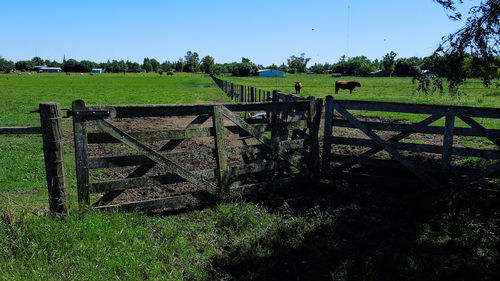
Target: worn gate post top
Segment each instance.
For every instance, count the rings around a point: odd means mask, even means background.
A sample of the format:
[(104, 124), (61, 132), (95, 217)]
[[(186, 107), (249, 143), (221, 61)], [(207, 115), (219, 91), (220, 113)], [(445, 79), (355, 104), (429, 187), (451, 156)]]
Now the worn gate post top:
[(86, 106), (84, 101), (79, 99), (72, 101), (72, 106), (73, 110), (78, 109), (85, 109)]

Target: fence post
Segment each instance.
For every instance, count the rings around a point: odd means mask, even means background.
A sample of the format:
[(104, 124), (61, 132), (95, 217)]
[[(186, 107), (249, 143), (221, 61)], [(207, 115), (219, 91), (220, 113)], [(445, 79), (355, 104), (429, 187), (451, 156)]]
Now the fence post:
[(230, 92), (231, 100), (234, 100), (234, 84), (232, 83), (230, 83)]
[(217, 154), (217, 165), (219, 186), (220, 190), (223, 195), (228, 195), (229, 189), (229, 173), (228, 158), (226, 146), (226, 140), (225, 129), (222, 115), (221, 110), (221, 106), (213, 106), (213, 125), (215, 132), (214, 138), (215, 142), (215, 147)]
[(48, 188), (50, 212), (67, 213), (69, 210), (69, 197), (68, 184), (64, 160), (64, 149), (63, 145), (64, 141), (62, 131), (61, 113), (59, 103), (53, 102), (49, 102), (39, 104), (40, 118), (42, 134), (46, 176)]
[(454, 110), (449, 109), (446, 113), (445, 118), (445, 126), (444, 131), (443, 146), (442, 159), (441, 168), (440, 183), (445, 186), (449, 184), (449, 174), (451, 158), (451, 153), (453, 142), (454, 126), (455, 114)]
[[(273, 112), (268, 112), (267, 114), (271, 116), (270, 120), (271, 126), (271, 139), (274, 140), (277, 134), (277, 125), (279, 116), (279, 112), (271, 111)], [(272, 95), (272, 102), (277, 102), (279, 101), (278, 96), (279, 98), (278, 90), (273, 90)]]
[[(86, 121), (84, 118), (77, 116), (73, 116), (74, 139), (76, 168), (77, 184), (78, 200), (80, 207), (83, 205), (90, 205), (90, 189), (89, 168), (88, 151), (86, 127)], [(72, 110), (73, 112), (85, 110), (86, 108), (85, 104), (83, 100), (75, 100), (72, 104)]]
[(333, 118), (334, 112), (334, 106), (333, 108), (334, 99), (332, 95), (329, 95), (326, 97), (324, 109), (325, 107), (324, 135), (323, 147), (322, 166), (322, 172), (323, 178), (326, 178), (330, 168), (331, 147), (332, 139)]
[(311, 154), (310, 160), (309, 167), (311, 171), (314, 176), (314, 180), (319, 181), (319, 172), (320, 168), (319, 157), (319, 142), (318, 138), (319, 130), (319, 124), (321, 117), (322, 99), (315, 99), (313, 96), (308, 97), (309, 103), (309, 114), (307, 119), (309, 128), (310, 138), (310, 156)]

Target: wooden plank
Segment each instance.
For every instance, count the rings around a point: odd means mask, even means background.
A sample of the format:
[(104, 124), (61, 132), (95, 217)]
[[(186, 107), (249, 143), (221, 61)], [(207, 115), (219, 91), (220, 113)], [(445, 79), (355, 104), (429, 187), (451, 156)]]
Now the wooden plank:
[[(107, 157), (89, 158), (89, 168), (93, 169), (112, 168), (141, 165), (153, 165), (157, 163), (143, 155), (128, 155), (126, 156), (115, 156)], [(206, 161), (215, 157), (215, 149), (203, 149), (196, 151), (168, 152), (161, 152), (159, 153), (175, 162), (179, 162), (184, 160), (197, 161)], [(228, 147), (227, 150), (228, 156), (233, 156), (245, 154), (254, 154), (268, 152), (269, 150), (266, 146), (262, 144), (254, 145), (232, 147)], [(302, 148), (304, 145), (305, 140), (291, 140), (287, 141), (279, 142), (279, 146), (286, 150), (292, 150)]]
[(40, 134), (43, 132), (42, 131), (41, 127), (0, 127), (0, 135), (3, 134)]
[(221, 111), (223, 115), (242, 128), (258, 140), (269, 148), (273, 152), (277, 154), (285, 160), (287, 161), (297, 168), (303, 173), (308, 176), (312, 177), (313, 175), (304, 165), (297, 161), (291, 156), (278, 146), (276, 145), (272, 145), (270, 141), (258, 131), (253, 128), (253, 127), (236, 116), (230, 111), (226, 107), (222, 106)]
[(455, 117), (455, 113), (453, 110), (449, 110), (445, 116), (446, 120), (445, 121), (445, 128), (443, 142), (443, 147), (441, 165), (440, 184), (447, 186), (449, 181), (449, 173), (451, 162), (451, 157), (453, 141), (453, 137)]
[(332, 145), (333, 114), (334, 110), (333, 105), (333, 96), (327, 95), (325, 102), (325, 110), (324, 133), (323, 147), (322, 162), (322, 175), (326, 177), (326, 175), (330, 169), (331, 143)]
[[(150, 142), (166, 140), (180, 140), (193, 138), (208, 137), (213, 136), (212, 128), (207, 127), (207, 128), (180, 129), (173, 130), (159, 131), (134, 132), (130, 132), (129, 135), (141, 141), (148, 141)], [(120, 142), (106, 133), (88, 133), (88, 142), (93, 144), (96, 143), (115, 143)]]
[[(455, 147), (451, 149), (452, 155), (469, 157), (477, 157), (489, 159), (500, 159), (500, 151), (496, 150), (477, 149), (467, 148), (459, 148)], [(396, 143), (387, 141), (394, 149), (416, 152), (423, 152), (441, 154), (442, 152), (442, 146), (422, 144), (406, 143)], [(332, 137), (332, 143), (336, 144), (351, 145), (369, 147), (373, 148), (377, 148), (380, 146), (371, 140), (367, 139), (352, 138), (336, 137)]]
[[(104, 108), (108, 111), (111, 107), (114, 111), (113, 118), (155, 117), (182, 116), (207, 115), (213, 115), (213, 107), (217, 105), (222, 105), (219, 103), (212, 104), (192, 104), (170, 105), (97, 105), (87, 106), (87, 110), (92, 111), (97, 111)], [(307, 101), (296, 101), (292, 102), (281, 102), (277, 103), (267, 102), (243, 103), (224, 103), (222, 104), (232, 111), (276, 111), (282, 111), (286, 109), (306, 110), (308, 106)]]
[(129, 211), (136, 211), (162, 208), (176, 210), (190, 207), (194, 207), (207, 202), (214, 201), (217, 199), (209, 194), (200, 192), (200, 193), (189, 194), (181, 195), (158, 199), (148, 200), (133, 202), (124, 203), (112, 205), (100, 206), (96, 209), (113, 209), (117, 208)]
[(319, 155), (320, 154), (319, 147), (319, 141), (318, 137), (319, 131), (319, 123), (321, 114), (322, 102), (321, 98), (317, 100), (313, 97), (309, 97), (308, 99), (310, 103), (308, 118), (309, 134), (311, 138), (309, 170), (310, 169), (314, 175), (315, 180), (319, 181), (320, 164), (320, 160)]
[(377, 135), (367, 128), (358, 120), (354, 116), (348, 112), (341, 106), (335, 102), (333, 107), (348, 120), (352, 123), (378, 145), (388, 152), (392, 157), (400, 162), (409, 170), (419, 178), (425, 183), (432, 187), (439, 187), (439, 184), (433, 179), (424, 173), (416, 167), (389, 144), (383, 140)]
[[(270, 114), (271, 116), (270, 118), (271, 126), (272, 124), (273, 128), (277, 128), (277, 126), (279, 118), (279, 112), (268, 112), (267, 114), (271, 113)], [(273, 103), (279, 103), (279, 93), (277, 90), (273, 90), (272, 95), (272, 99)], [(273, 129), (271, 132), (271, 139), (272, 141), (276, 141), (278, 137), (278, 132), (280, 132), (276, 129)]]
[(214, 109), (213, 122), (213, 126), (215, 130), (214, 143), (215, 141), (216, 158), (217, 168), (219, 172), (218, 182), (220, 190), (222, 194), (227, 194), (229, 185), (229, 175), (228, 156), (226, 146), (226, 137), (223, 117), (221, 111), (221, 106), (215, 106)]
[[(127, 133), (139, 141), (146, 141), (150, 142), (166, 140), (179, 140), (180, 142), (185, 139), (205, 137), (212, 137), (215, 135), (215, 131), (213, 127), (199, 128), (194, 128), (191, 126), (190, 128), (182, 129), (157, 131), (131, 132)], [(279, 124), (252, 124), (256, 129), (262, 132), (269, 131), (275, 129), (290, 130), (307, 128), (307, 121), (302, 120), (292, 122)], [(92, 144), (105, 143), (118, 143), (119, 141), (105, 133), (96, 132), (94, 133), (88, 133), (88, 143)], [(237, 126), (226, 126), (226, 134), (238, 134), (241, 136), (249, 136), (247, 132)], [(164, 146), (167, 148), (174, 143)], [(167, 150), (162, 148), (159, 150)]]
[[(83, 117), (75, 116), (73, 118), (74, 144), (75, 150), (75, 159), (76, 173), (77, 185), (78, 201), (80, 206), (86, 205), (90, 205), (90, 187), (89, 172), (88, 149), (86, 127), (86, 121)], [(76, 100), (72, 102), (72, 111), (84, 110), (87, 109), (83, 100)]]
[[(380, 122), (362, 122), (366, 127), (372, 130), (395, 131), (408, 132), (415, 133), (438, 134), (442, 135), (444, 131), (445, 127), (439, 126), (416, 126), (416, 124), (400, 124)], [(454, 135), (469, 136), (493, 137), (500, 136), (500, 130), (496, 129), (465, 128), (461, 127), (454, 127)], [(356, 127), (346, 120), (335, 118), (332, 120), (336, 127), (354, 128)]]
[(217, 187), (210, 182), (202, 178), (198, 175), (192, 173), (160, 154), (136, 140), (132, 137), (127, 134), (120, 131), (112, 125), (107, 122), (103, 120), (98, 120), (100, 121), (96, 121), (97, 126), (102, 130), (120, 140), (129, 146), (136, 150), (140, 152), (147, 157), (177, 174), (186, 179), (192, 183), (196, 185), (206, 189), (210, 193), (217, 194)]
[[(458, 117), (463, 121), (474, 129), (479, 130), (480, 132), (480, 136), (484, 136), (486, 137), (495, 144), (500, 147), (500, 139), (497, 137), (500, 136), (498, 132), (499, 130), (493, 130), (484, 128), (484, 127), (468, 116), (459, 113)], [(494, 134), (487, 134), (492, 131), (494, 132)]]
[(51, 102), (39, 104), (40, 120), (42, 130), (42, 134), (44, 158), (49, 199), (49, 208), (51, 212), (64, 213), (68, 213), (70, 205), (68, 183), (64, 159), (64, 137), (62, 132), (61, 111), (59, 103)]
[(164, 184), (173, 184), (177, 183), (186, 182), (187, 180), (174, 173), (170, 173), (159, 176), (141, 177), (133, 178), (129, 178), (117, 180), (100, 182), (94, 183), (91, 184), (91, 193), (99, 193), (106, 192), (123, 191), (129, 189), (134, 189), (148, 187), (156, 186)]
[(460, 113), (471, 117), (494, 118), (500, 118), (500, 108), (473, 107), (440, 105), (420, 104), (385, 102), (359, 101), (344, 100), (335, 100), (342, 107), (346, 109), (357, 110), (393, 112), (408, 113), (423, 114), (445, 115), (448, 110), (451, 109), (458, 113)]

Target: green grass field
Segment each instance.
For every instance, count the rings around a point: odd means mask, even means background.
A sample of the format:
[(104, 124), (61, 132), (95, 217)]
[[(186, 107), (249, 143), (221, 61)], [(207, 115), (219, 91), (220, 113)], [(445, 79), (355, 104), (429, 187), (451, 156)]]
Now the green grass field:
[[(412, 84), (411, 78), (405, 77), (346, 77), (334, 78), (328, 75), (288, 74), (284, 77), (220, 77), (223, 79), (238, 84), (252, 86), (267, 90), (278, 89), (285, 93), (295, 93), (294, 85), (295, 81), (300, 81), (303, 85), (300, 95), (304, 97), (311, 96), (319, 98), (323, 98), (328, 95), (333, 95), (337, 99), (378, 101), (455, 105), (487, 107), (498, 107), (500, 104), (500, 89), (493, 86), (485, 88), (480, 79), (471, 79), (464, 85), (460, 88), (460, 92), (466, 93), (455, 97), (451, 97), (446, 88), (442, 95), (438, 92), (428, 95), (421, 94), (416, 91), (416, 84)], [(336, 80), (346, 81), (355, 80), (359, 81), (363, 87), (355, 89), (351, 95), (348, 90), (340, 90), (338, 94), (334, 95), (335, 89), (334, 85)]]
[[(12, 198), (15, 202), (0, 197), (0, 280), (495, 280), (500, 274), (500, 250), (499, 198), (497, 194), (471, 192), (445, 193), (383, 191), (349, 188), (340, 183), (324, 182), (320, 185), (267, 198), (242, 199), (166, 216), (77, 209), (72, 143), (65, 144), (68, 175), (73, 205), (70, 215), (63, 218), (49, 216), (43, 210), (48, 204), (40, 136), (0, 136), (0, 195)], [(56, 101), (68, 109), (74, 99), (83, 99), (89, 104), (202, 103), (222, 100), (221, 92), (206, 75), (177, 73), (172, 77), (155, 74), (119, 74), (87, 75), (71, 74), (0, 75), (0, 126), (39, 126), (38, 114), (29, 114), (40, 102)], [(452, 99), (445, 95), (422, 96), (413, 93), (414, 85), (406, 78), (357, 78), (363, 86), (350, 96), (346, 90), (335, 98), (499, 107), (500, 90), (495, 88), (484, 89), (479, 81), (473, 80), (463, 89), (468, 94)], [(283, 79), (222, 77), (233, 82), (268, 89), (276, 88), (291, 93), (294, 80), (305, 84), (301, 95), (322, 97), (333, 93), (334, 78), (323, 75), (289, 75)], [(71, 134), (71, 119), (64, 119), (65, 136)]]

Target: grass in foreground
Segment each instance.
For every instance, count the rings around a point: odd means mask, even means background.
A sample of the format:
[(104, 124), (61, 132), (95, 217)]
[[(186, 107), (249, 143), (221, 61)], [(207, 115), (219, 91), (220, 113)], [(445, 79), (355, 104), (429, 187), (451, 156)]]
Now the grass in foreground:
[(255, 203), (241, 201), (224, 203), (211, 207), (168, 216), (153, 216), (116, 212), (100, 212), (74, 213), (66, 218), (36, 217), (18, 213), (10, 220), (4, 213), (0, 229), (0, 279), (7, 280), (426, 280), (495, 280), (500, 273), (499, 261), (500, 225), (495, 218), (499, 215), (498, 196), (473, 193), (449, 194), (405, 193), (377, 190), (333, 188), (330, 184), (320, 187), (310, 187), (303, 192), (282, 195)]

